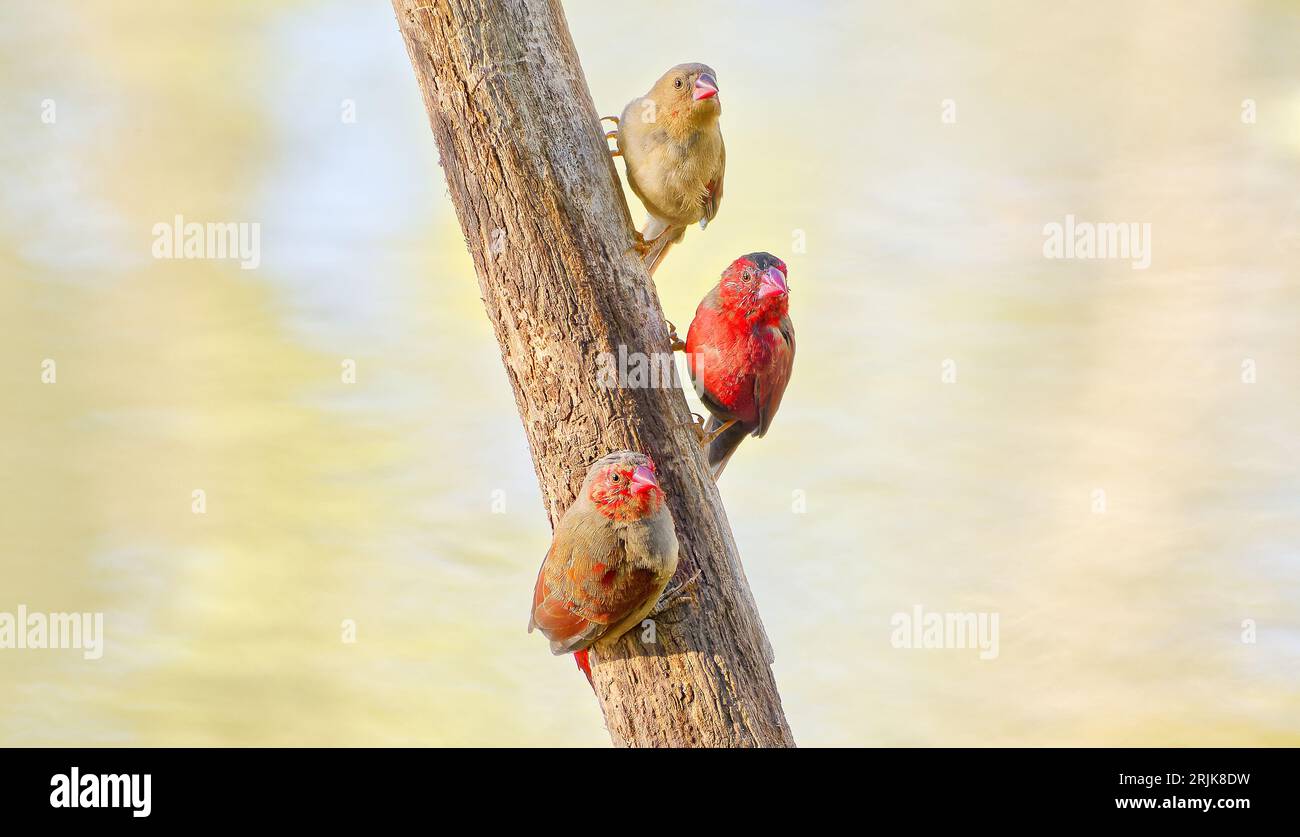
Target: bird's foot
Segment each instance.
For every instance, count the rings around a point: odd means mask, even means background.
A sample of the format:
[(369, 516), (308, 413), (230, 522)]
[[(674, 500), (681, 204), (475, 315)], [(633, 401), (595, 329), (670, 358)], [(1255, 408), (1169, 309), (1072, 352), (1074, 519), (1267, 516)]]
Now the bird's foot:
[(633, 230), (634, 241), (633, 248), (639, 257), (644, 260), (649, 253), (653, 245), (653, 241), (647, 241), (640, 232)]
[(706, 420), (699, 414), (692, 412), (691, 415), (692, 419), (690, 426), (697, 442), (702, 447), (706, 446), (705, 440), (708, 435), (705, 430)]
[(737, 422), (737, 419), (731, 419), (720, 426), (711, 433), (704, 434), (701, 440), (701, 446), (706, 448), (716, 439)]
[(680, 339), (676, 332), (675, 327), (670, 321), (665, 321), (668, 331), (668, 337), (672, 351), (686, 351), (686, 343)]
[(697, 570), (693, 576), (670, 590), (666, 590), (649, 615), (651, 619), (668, 611), (694, 600), (693, 592), (703, 571)]
[(621, 156), (621, 151), (618, 146), (619, 131), (620, 121), (618, 117), (601, 117), (601, 121), (610, 121), (616, 126), (614, 130), (605, 132), (604, 137), (608, 143), (609, 139), (614, 139), (616, 143), (614, 149), (607, 149), (612, 157), (617, 157)]

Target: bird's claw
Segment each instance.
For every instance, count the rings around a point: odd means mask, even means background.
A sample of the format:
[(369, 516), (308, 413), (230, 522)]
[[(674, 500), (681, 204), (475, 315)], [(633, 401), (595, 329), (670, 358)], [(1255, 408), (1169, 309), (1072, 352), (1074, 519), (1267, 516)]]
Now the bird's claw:
[(656, 617), (683, 604), (694, 601), (694, 595), (689, 591), (693, 591), (703, 570), (698, 570), (689, 579), (669, 591), (665, 591), (650, 613), (650, 618)]
[(690, 426), (697, 442), (702, 447), (706, 446), (707, 433), (704, 428), (706, 427), (706, 420), (699, 414), (692, 412), (691, 414), (692, 420)]
[(676, 332), (675, 327), (671, 321), (665, 321), (668, 331), (668, 337), (672, 351), (686, 351), (686, 343), (682, 341)]
[(640, 232), (633, 230), (634, 241), (633, 248), (640, 258), (643, 259), (648, 255), (653, 245), (653, 241), (647, 241)]
[(615, 130), (605, 132), (604, 137), (608, 144), (608, 140), (613, 139), (616, 141), (616, 147), (612, 149), (607, 148), (611, 157), (617, 157), (621, 156), (621, 150), (617, 145), (619, 134), (620, 119), (618, 117), (608, 116), (606, 117), (601, 117), (601, 122), (610, 121), (616, 126)]

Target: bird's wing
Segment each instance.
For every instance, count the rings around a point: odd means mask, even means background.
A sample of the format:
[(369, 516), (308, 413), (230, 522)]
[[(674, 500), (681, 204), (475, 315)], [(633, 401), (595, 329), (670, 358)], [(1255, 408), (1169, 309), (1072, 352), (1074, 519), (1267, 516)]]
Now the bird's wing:
[(725, 169), (725, 144), (722, 149), (717, 173), (706, 185), (703, 207), (705, 225), (715, 217), (722, 199)]
[(791, 375), (795, 350), (795, 339), (792, 321), (788, 315), (783, 317), (776, 331), (778, 336), (773, 342), (772, 354), (764, 368), (755, 376), (754, 396), (758, 411), (758, 426), (755, 431), (755, 435), (762, 437), (767, 431), (774, 416), (778, 409)]
[(586, 649), (644, 603), (661, 585), (652, 571), (634, 566), (628, 558), (625, 542), (603, 520), (601, 525), (558, 532), (539, 574), (534, 593), (530, 629), (537, 626), (551, 641), (552, 650), (556, 655)]
[(597, 633), (602, 626), (593, 624), (567, 608), (567, 598), (548, 581), (548, 571), (555, 553), (554, 543), (539, 572), (536, 582), (528, 630), (539, 629), (552, 643), (553, 650), (557, 643), (564, 645), (572, 644), (576, 650), (583, 646), (588, 637)]

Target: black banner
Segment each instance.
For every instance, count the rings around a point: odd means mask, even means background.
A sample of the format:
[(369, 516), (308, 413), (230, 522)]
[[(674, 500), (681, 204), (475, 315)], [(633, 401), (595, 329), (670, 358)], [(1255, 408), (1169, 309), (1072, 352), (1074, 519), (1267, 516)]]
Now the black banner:
[(1258, 813), (1276, 817), (1291, 810), (1297, 773), (1293, 750), (902, 750), (702, 751), (336, 750), (70, 750), (6, 750), (0, 774), (6, 810), (50, 822), (141, 824), (154, 822), (251, 823), (367, 820), (377, 813), (414, 816), (489, 797), (488, 813), (533, 810), (563, 802), (575, 817), (605, 797), (622, 804), (630, 795), (649, 797), (660, 812), (754, 803), (764, 812), (783, 805), (794, 809), (852, 807), (860, 814), (934, 817), (967, 816), (974, 810), (1009, 821), (1040, 821), (1045, 814), (1070, 820), (1183, 824), (1188, 819), (1229, 827)]

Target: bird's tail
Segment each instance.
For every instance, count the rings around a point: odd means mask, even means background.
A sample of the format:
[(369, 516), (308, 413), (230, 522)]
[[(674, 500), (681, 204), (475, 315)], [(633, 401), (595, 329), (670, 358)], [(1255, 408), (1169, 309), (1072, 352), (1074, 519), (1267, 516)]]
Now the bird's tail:
[[(708, 463), (715, 482), (721, 477), (722, 473), (734, 452), (750, 431), (743, 423), (737, 422), (722, 433), (709, 444), (708, 453)], [(711, 434), (724, 424), (717, 417), (710, 416), (705, 428), (706, 434)]]
[(584, 649), (576, 652), (573, 655), (578, 668), (583, 672), (592, 688), (594, 689), (594, 684), (592, 680), (592, 675), (588, 658), (588, 650)]
[(643, 239), (651, 243), (650, 249), (643, 260), (649, 274), (653, 276), (666, 255), (671, 246), (679, 242), (684, 238), (685, 227), (677, 226), (667, 226), (652, 216), (647, 222), (642, 232)]

